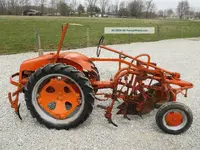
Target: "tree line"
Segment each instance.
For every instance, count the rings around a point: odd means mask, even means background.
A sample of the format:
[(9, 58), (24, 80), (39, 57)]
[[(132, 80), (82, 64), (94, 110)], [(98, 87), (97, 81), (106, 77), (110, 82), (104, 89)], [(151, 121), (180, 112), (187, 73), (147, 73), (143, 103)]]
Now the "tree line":
[(43, 15), (52, 15), (71, 16), (76, 15), (80, 16), (84, 14), (92, 16), (98, 13), (102, 15), (102, 16), (106, 13), (112, 14), (119, 17), (143, 18), (149, 18), (162, 17), (164, 18), (171, 15), (175, 13), (182, 19), (186, 16), (191, 14), (200, 18), (200, 12), (191, 11), (190, 6), (187, 0), (184, 0), (179, 2), (175, 11), (171, 9), (165, 10), (158, 10), (154, 1), (155, 0), (133, 0), (128, 2), (125, 0), (114, 0), (116, 1), (108, 0), (84, 0), (84, 3), (82, 3), (78, 0), (72, 0), (68, 3), (65, 2), (65, 0), (0, 0), (0, 15), (22, 15), (25, 10), (32, 9), (38, 10)]
[(186, 0), (184, 1), (180, 1), (178, 4), (176, 9), (174, 11), (173, 9), (159, 10), (157, 13), (158, 17), (162, 17), (165, 18), (175, 14), (175, 12), (180, 19), (184, 19), (184, 18), (186, 19), (191, 17), (200, 19), (200, 11), (196, 11), (190, 7), (190, 5), (188, 1)]

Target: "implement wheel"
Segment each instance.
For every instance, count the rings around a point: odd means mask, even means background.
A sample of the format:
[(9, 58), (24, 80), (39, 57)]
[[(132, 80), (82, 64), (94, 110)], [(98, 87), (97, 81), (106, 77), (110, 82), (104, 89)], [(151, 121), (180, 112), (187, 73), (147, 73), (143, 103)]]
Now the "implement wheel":
[(89, 80), (85, 77), (83, 73), (77, 70), (73, 67), (62, 64), (48, 64), (44, 68), (38, 69), (35, 73), (31, 75), (25, 89), (25, 98), (27, 106), (31, 113), (33, 117), (37, 119), (40, 123), (44, 124), (47, 128), (64, 129), (68, 129), (73, 128), (79, 125), (85, 121), (88, 117), (92, 111), (93, 107), (94, 100), (93, 93), (93, 89), (90, 85)]
[(159, 128), (163, 131), (170, 134), (180, 134), (188, 130), (190, 127), (193, 121), (193, 116), (191, 111), (189, 107), (181, 103), (175, 102), (170, 102), (166, 103), (162, 106), (161, 106), (156, 115), (156, 122)]

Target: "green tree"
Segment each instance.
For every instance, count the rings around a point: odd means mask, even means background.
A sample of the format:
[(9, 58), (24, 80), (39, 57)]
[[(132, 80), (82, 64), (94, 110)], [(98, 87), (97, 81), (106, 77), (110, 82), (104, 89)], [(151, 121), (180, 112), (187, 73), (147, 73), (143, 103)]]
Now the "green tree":
[(183, 19), (183, 17), (189, 14), (189, 10), (190, 8), (189, 4), (187, 0), (183, 1), (180, 1), (178, 4), (177, 8), (177, 12), (179, 16), (180, 19)]
[(80, 17), (82, 13), (83, 14), (85, 11), (84, 6), (81, 4), (79, 5), (77, 11), (78, 9), (78, 14)]

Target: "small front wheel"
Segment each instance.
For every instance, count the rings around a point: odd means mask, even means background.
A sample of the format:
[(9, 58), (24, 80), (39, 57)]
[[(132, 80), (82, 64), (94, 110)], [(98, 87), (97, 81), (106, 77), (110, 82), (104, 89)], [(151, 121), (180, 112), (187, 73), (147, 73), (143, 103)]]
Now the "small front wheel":
[(170, 134), (180, 134), (188, 130), (190, 127), (193, 121), (193, 117), (192, 112), (189, 107), (181, 103), (175, 102), (169, 102), (165, 104), (164, 104), (158, 111), (156, 115), (156, 122), (159, 128), (163, 131)]

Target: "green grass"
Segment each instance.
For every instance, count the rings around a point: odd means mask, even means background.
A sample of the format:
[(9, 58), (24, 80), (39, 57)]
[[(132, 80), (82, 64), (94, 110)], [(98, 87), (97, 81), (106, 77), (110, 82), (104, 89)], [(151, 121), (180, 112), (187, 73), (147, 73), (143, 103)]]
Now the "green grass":
[[(38, 29), (41, 37), (42, 48), (46, 50), (52, 50), (56, 49), (59, 41), (61, 30), (61, 25), (68, 23), (73, 23), (82, 24), (84, 27), (76, 26), (70, 26), (63, 47), (65, 49), (80, 48), (90, 46), (96, 46), (100, 37), (104, 31), (104, 27), (128, 27), (126, 26), (135, 27), (145, 27), (160, 26), (160, 40), (166, 39), (179, 38), (200, 37), (200, 22), (194, 21), (167, 20), (157, 20), (129, 19), (91, 18), (80, 18), (58, 17), (26, 17), (4, 16), (0, 16), (0, 54), (9, 54), (25, 52), (32, 51), (36, 50), (36, 40), (34, 30), (36, 28)], [(131, 35), (130, 41), (128, 35), (106, 35), (106, 44), (118, 44), (132, 42), (154, 41), (158, 40), (157, 32), (155, 35)], [(87, 43), (87, 29), (89, 32), (89, 40)]]

